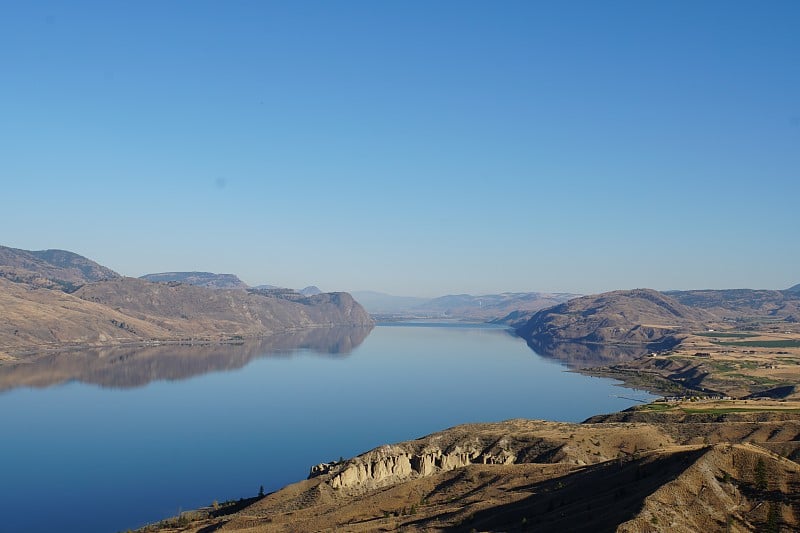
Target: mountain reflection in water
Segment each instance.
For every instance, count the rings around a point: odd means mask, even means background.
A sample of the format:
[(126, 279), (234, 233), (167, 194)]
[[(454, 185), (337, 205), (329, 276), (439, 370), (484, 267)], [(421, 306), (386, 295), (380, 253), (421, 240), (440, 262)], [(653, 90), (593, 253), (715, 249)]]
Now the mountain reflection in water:
[(532, 338), (528, 343), (529, 347), (538, 354), (547, 358), (555, 359), (574, 369), (604, 366), (637, 359), (650, 351), (646, 345), (629, 345), (597, 344), (573, 342), (541, 343)]
[(110, 388), (127, 388), (140, 387), (157, 380), (180, 380), (212, 372), (227, 371), (242, 368), (254, 359), (265, 357), (287, 358), (301, 350), (334, 357), (346, 356), (364, 341), (371, 331), (371, 327), (333, 327), (329, 328), (313, 328), (224, 344), (178, 345), (96, 348), (89, 348), (81, 351), (44, 355), (31, 360), (12, 364), (0, 365), (0, 392), (19, 387), (46, 387), (72, 381), (78, 381)]

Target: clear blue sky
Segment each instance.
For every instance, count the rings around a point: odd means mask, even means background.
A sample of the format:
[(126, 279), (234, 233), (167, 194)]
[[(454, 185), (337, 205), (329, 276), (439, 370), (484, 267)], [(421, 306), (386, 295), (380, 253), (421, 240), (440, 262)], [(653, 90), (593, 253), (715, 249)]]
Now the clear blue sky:
[(126, 275), (175, 270), (234, 272), (249, 283), (299, 287), (314, 283), (326, 290), (370, 289), (409, 295), (536, 290), (595, 292), (620, 288), (783, 288), (800, 282), (800, 1), (442, 2), (123, 2), (4, 2), (0, 7), (0, 244), (28, 249), (65, 248), (86, 255)]

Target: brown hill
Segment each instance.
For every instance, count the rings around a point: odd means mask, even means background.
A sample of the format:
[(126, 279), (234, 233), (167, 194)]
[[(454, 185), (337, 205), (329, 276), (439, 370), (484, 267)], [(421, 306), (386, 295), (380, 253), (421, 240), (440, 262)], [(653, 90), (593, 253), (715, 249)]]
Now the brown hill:
[(55, 348), (72, 344), (94, 344), (110, 342), (138, 341), (150, 338), (168, 338), (171, 332), (155, 323), (129, 316), (99, 303), (84, 300), (74, 295), (55, 290), (44, 289), (0, 279), (0, 307), (3, 311), (0, 323), (0, 357), (13, 352), (18, 355), (49, 348)]
[(682, 333), (716, 322), (716, 317), (702, 310), (688, 307), (658, 292), (648, 289), (624, 290), (573, 299), (562, 304), (537, 312), (527, 323), (517, 330), (522, 337), (544, 348), (564, 342), (611, 345), (611, 344), (640, 345), (653, 349), (674, 344)]
[(800, 320), (800, 292), (795, 292), (793, 288), (785, 291), (743, 289), (713, 290), (671, 291), (664, 294), (687, 306), (708, 311), (720, 318), (730, 321), (743, 322), (764, 319), (785, 319), (791, 317), (795, 320)]
[(189, 285), (170, 285), (150, 282), (133, 278), (124, 278), (85, 285), (73, 294), (84, 300), (100, 303), (134, 317), (152, 320), (170, 331), (195, 333), (204, 331), (208, 334), (247, 335), (261, 335), (293, 329), (316, 326), (353, 325), (368, 326), (373, 322), (360, 305), (348, 293), (326, 293), (292, 300), (236, 290), (215, 290)]
[(37, 279), (41, 281), (37, 284), (68, 290), (72, 290), (83, 284), (108, 279), (113, 279), (121, 277), (116, 272), (84, 257), (69, 251), (59, 250), (30, 251), (0, 246), (0, 276), (16, 281), (31, 282)]
[(372, 326), (372, 321), (363, 309), (347, 293), (326, 293), (293, 301), (235, 290), (215, 290), (187, 285), (172, 286), (131, 278), (118, 278), (84, 285), (72, 294), (40, 288), (0, 278), (0, 304), (4, 310), (0, 324), (0, 353), (22, 355), (73, 345), (98, 345), (137, 342), (152, 340), (171, 341), (185, 339), (212, 341), (248, 336), (260, 336), (310, 327), (343, 325)]
[(735, 414), (713, 424), (687, 413), (681, 419), (664, 417), (654, 423), (590, 421), (580, 424), (525, 420), (460, 426), (416, 440), (380, 447), (350, 460), (313, 467), (310, 478), (238, 508), (203, 511), (190, 515), (197, 520), (182, 531), (455, 531), (719, 531), (796, 530), (799, 524), (796, 507), (800, 502), (800, 465), (770, 450), (797, 450), (800, 431), (800, 415), (791, 411), (777, 415), (762, 414), (759, 422)]

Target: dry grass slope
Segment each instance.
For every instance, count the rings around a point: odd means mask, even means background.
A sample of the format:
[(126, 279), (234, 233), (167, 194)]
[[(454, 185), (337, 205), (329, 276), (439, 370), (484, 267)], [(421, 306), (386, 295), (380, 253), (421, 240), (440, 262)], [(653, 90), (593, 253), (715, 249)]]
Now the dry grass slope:
[(234, 338), (261, 336), (312, 327), (328, 327), (341, 325), (372, 326), (372, 319), (347, 293), (326, 293), (293, 301), (235, 290), (217, 290), (187, 285), (172, 286), (131, 278), (123, 278), (86, 284), (71, 294), (10, 281), (0, 278), (0, 304), (3, 310), (3, 319), (0, 323), (0, 357), (9, 360), (72, 346), (102, 346), (151, 341), (164, 342), (186, 340), (212, 342)]
[(773, 450), (797, 449), (800, 419), (797, 411), (729, 413), (710, 421), (709, 415), (676, 411), (662, 415), (654, 412), (628, 413), (629, 422), (604, 421), (602, 417), (578, 424), (523, 420), (460, 426), (413, 441), (381, 447), (347, 461), (317, 469), (321, 474), (273, 493), (228, 516), (204, 514), (183, 531), (287, 532), (292, 531), (588, 531), (743, 531), (796, 530), (800, 525), (800, 465)]

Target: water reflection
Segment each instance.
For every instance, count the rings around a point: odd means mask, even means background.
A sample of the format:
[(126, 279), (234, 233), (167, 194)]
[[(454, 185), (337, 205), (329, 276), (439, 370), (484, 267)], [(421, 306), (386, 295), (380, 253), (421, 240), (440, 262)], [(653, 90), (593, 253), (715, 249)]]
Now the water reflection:
[(541, 356), (558, 360), (573, 369), (597, 367), (633, 360), (645, 355), (650, 350), (644, 345), (621, 345), (599, 344), (587, 344), (575, 342), (543, 343), (531, 338), (528, 342), (529, 347)]
[(45, 355), (29, 361), (0, 366), (0, 392), (19, 387), (46, 387), (70, 381), (78, 381), (110, 388), (127, 388), (140, 387), (157, 380), (180, 380), (212, 372), (227, 371), (242, 368), (254, 359), (265, 357), (290, 357), (299, 350), (307, 350), (317, 354), (338, 357), (346, 356), (370, 334), (372, 327), (334, 327), (330, 328), (314, 328), (243, 341), (235, 344), (189, 345), (169, 345), (142, 347), (95, 348), (74, 352)]

